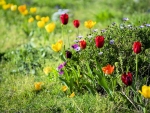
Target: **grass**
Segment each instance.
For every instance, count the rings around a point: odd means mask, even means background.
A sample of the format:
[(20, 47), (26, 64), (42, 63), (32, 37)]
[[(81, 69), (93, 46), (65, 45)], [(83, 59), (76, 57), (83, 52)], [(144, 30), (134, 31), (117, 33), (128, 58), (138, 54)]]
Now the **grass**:
[[(2, 113), (9, 112), (7, 113), (22, 112), (28, 112), (59, 113), (105, 113), (109, 112), (111, 113), (124, 112), (128, 113), (137, 112), (134, 108), (130, 108), (131, 104), (127, 104), (127, 101), (124, 101), (124, 97), (118, 92), (115, 93), (115, 98), (113, 98), (114, 102), (108, 95), (95, 94), (95, 95), (89, 93), (81, 94), (75, 94), (75, 98), (69, 98), (70, 92), (65, 93), (61, 90), (62, 84), (58, 79), (56, 72), (49, 75), (44, 75), (43, 68), (48, 65), (56, 68), (60, 62), (62, 62), (57, 54), (53, 54), (54, 60), (50, 57), (52, 52), (53, 51), (49, 50), (51, 44), (57, 41), (61, 36), (61, 30), (59, 21), (57, 21), (58, 30), (53, 33), (55, 34), (49, 35), (49, 40), (45, 42), (43, 39), (44, 38), (43, 34), (39, 35), (37, 32), (31, 36), (26, 35), (20, 27), (21, 23), (21, 17), (18, 23), (20, 24), (14, 24), (11, 18), (8, 13), (8, 21), (6, 17), (1, 8), (0, 13), (1, 20), (0, 23), (0, 61), (0, 112)], [(81, 23), (82, 23), (79, 29), (81, 35), (85, 36), (87, 32), (87, 28), (84, 27), (83, 23), (87, 20), (92, 19), (97, 22), (95, 27), (99, 30), (103, 29), (107, 26), (114, 22), (118, 23), (122, 21), (122, 17), (128, 17), (134, 23), (140, 26), (144, 22), (150, 22), (149, 18), (150, 16), (147, 11), (149, 7), (148, 6), (143, 8), (144, 5), (140, 4), (138, 9), (136, 6), (137, 11), (133, 10), (137, 3), (130, 5), (130, 1), (126, 2), (118, 2), (117, 0), (113, 0), (113, 3), (108, 0), (100, 0), (96, 1), (92, 0), (92, 6), (90, 0), (86, 1), (85, 0), (77, 1), (71, 0), (65, 1), (57, 0), (51, 4), (48, 0), (46, 2), (41, 4), (39, 0), (33, 0), (32, 2), (25, 0), (22, 1), (22, 3), (28, 3), (30, 7), (30, 5), (37, 6), (41, 9), (37, 12), (40, 14), (47, 15), (51, 16), (53, 12), (57, 11), (56, 5), (62, 8), (69, 8), (71, 12), (70, 22), (68, 25), (68, 29), (73, 31), (67, 34), (71, 42), (75, 39), (75, 35), (76, 29), (73, 28), (71, 21), (74, 19), (79, 18)], [(39, 56), (41, 59), (30, 61), (29, 67), (33, 65), (30, 64), (34, 61), (38, 64), (41, 64), (41, 67), (37, 67), (34, 71), (38, 73), (29, 73), (25, 74), (26, 70), (16, 71), (19, 67), (18, 64), (24, 64), (19, 60), (19, 55), (22, 55), (23, 53), (18, 54), (18, 57), (11, 55), (12, 51), (19, 51), (17, 50), (25, 51), (29, 49), (24, 46), (31, 43), (36, 45), (31, 49), (36, 49), (40, 53), (36, 53), (34, 59)], [(34, 90), (34, 82), (39, 81), (45, 82), (44, 83), (42, 90), (38, 92)], [(10, 58), (6, 59), (2, 56), (9, 53)], [(32, 32), (32, 28), (29, 24), (27, 27), (30, 33)], [(16, 2), (21, 5), (18, 0), (8, 1), (11, 2)], [(28, 53), (24, 58), (30, 57)], [(45, 56), (41, 57), (44, 52)], [(19, 16), (15, 18), (19, 19)], [(67, 39), (64, 40), (67, 42)]]

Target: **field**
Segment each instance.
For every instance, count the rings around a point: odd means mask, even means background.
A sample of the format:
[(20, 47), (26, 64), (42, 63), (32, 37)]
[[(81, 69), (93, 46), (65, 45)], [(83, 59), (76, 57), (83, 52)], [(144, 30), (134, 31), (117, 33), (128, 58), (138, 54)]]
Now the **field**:
[(0, 0), (0, 75), (0, 113), (121, 113), (150, 113), (150, 57), (150, 10), (150, 0), (128, 0), (124, 1), (114, 0), (56, 0), (52, 1), (46, 0), (44, 2), (39, 0)]

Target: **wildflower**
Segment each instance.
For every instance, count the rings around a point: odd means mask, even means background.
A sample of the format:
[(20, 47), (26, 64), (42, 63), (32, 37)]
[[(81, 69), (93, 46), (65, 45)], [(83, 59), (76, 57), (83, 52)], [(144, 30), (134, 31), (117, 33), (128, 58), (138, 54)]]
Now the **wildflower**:
[(110, 64), (106, 65), (108, 66), (102, 67), (102, 70), (104, 73), (109, 75), (113, 73), (114, 69), (114, 66), (111, 66)]
[(28, 10), (25, 10), (25, 11), (21, 13), (21, 14), (25, 16), (26, 15), (28, 14)]
[(64, 71), (62, 70), (66, 64), (66, 62), (65, 62), (61, 64), (60, 64), (57, 69), (58, 70), (60, 75), (64, 74)]
[(69, 88), (67, 86), (63, 86), (62, 88), (62, 92), (63, 90), (64, 92)]
[(1, 7), (5, 10), (6, 10), (10, 8), (10, 4), (5, 4)]
[(54, 32), (55, 27), (55, 23), (50, 23), (46, 25), (45, 28), (48, 33), (52, 32), (53, 30)]
[(45, 17), (41, 17), (41, 21), (44, 21), (45, 23), (49, 21), (49, 17), (47, 16)]
[(71, 58), (72, 57), (72, 53), (71, 52), (67, 50), (66, 53), (66, 58)]
[(80, 42), (79, 40), (79, 44), (81, 49), (85, 49), (86, 47), (86, 41), (85, 40), (81, 40)]
[(145, 24), (145, 26), (150, 27), (150, 24)]
[(77, 51), (80, 51), (80, 48), (78, 44), (74, 44), (73, 46), (72, 44), (72, 48)]
[(69, 97), (71, 98), (75, 96), (75, 95), (74, 91)]
[(35, 18), (37, 19), (35, 20), (40, 20), (42, 18), (38, 15), (37, 14)]
[(110, 44), (113, 45), (114, 44), (114, 40), (110, 40)]
[(39, 21), (38, 20), (37, 25), (39, 28), (43, 28), (45, 24), (45, 22), (43, 21)]
[(34, 18), (32, 17), (28, 19), (28, 22), (31, 23), (34, 21)]
[(63, 25), (67, 25), (69, 17), (68, 18), (68, 14), (65, 13), (65, 14), (60, 15), (60, 19)]
[(124, 84), (128, 86), (132, 84), (132, 74), (129, 72), (127, 73), (122, 74), (121, 79)]
[(43, 82), (35, 82), (34, 85), (36, 91), (38, 91), (42, 89)]
[(80, 24), (79, 20), (74, 20), (73, 23), (76, 28), (77, 28), (81, 25)]
[(101, 55), (104, 53), (102, 52), (97, 53), (100, 55)]
[(97, 32), (98, 30), (99, 29), (94, 29), (93, 32)]
[(76, 37), (80, 39), (84, 37), (80, 35)]
[(89, 21), (85, 21), (84, 25), (86, 25), (84, 26), (90, 29), (97, 23), (92, 21), (93, 20), (87, 20)]
[(59, 52), (62, 48), (63, 41), (61, 40), (59, 40), (56, 44), (52, 44), (51, 48), (56, 52)]
[(132, 48), (135, 54), (136, 53), (137, 54), (141, 52), (141, 46), (142, 46), (141, 42), (137, 41), (138, 42), (134, 42)]
[(45, 67), (43, 70), (46, 75), (48, 75), (52, 70), (52, 68), (50, 67)]
[(30, 13), (36, 13), (37, 9), (36, 7), (31, 7), (30, 9)]
[(98, 48), (102, 48), (104, 44), (104, 37), (102, 36), (96, 36), (95, 41), (95, 43)]
[(11, 11), (16, 11), (17, 9), (17, 5), (12, 5), (11, 7)]
[(93, 37), (93, 35), (88, 35), (88, 37), (89, 39)]
[(141, 24), (140, 28), (144, 28), (143, 24), (142, 26)]
[(123, 21), (128, 21), (130, 19), (126, 18), (123, 18)]
[(62, 71), (61, 69), (59, 72), (60, 75), (63, 75), (64, 73), (63, 69)]
[(140, 92), (145, 98), (149, 98), (150, 100), (150, 86), (143, 85), (142, 87), (142, 91), (139, 90), (139, 94)]

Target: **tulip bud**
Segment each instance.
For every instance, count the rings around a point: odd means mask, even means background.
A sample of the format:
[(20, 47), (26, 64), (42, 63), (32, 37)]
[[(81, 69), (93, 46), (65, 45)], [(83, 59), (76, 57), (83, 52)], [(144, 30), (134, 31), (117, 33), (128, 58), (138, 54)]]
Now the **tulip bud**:
[(73, 23), (76, 28), (77, 28), (81, 25), (80, 24), (79, 20), (74, 20)]
[(72, 54), (70, 51), (66, 51), (66, 58), (71, 58)]
[(69, 20), (68, 14), (65, 13), (65, 14), (60, 15), (60, 19), (63, 25), (66, 25), (68, 22), (68, 18)]
[(95, 41), (95, 43), (98, 48), (102, 48), (104, 44), (104, 37), (102, 36), (96, 36)]
[(127, 73), (122, 74), (121, 79), (124, 84), (128, 86), (132, 84), (132, 74), (129, 72)]
[(133, 46), (132, 50), (133, 48), (134, 53), (136, 53), (137, 54), (141, 52), (141, 46), (142, 46), (141, 42), (137, 41), (138, 42), (134, 42)]

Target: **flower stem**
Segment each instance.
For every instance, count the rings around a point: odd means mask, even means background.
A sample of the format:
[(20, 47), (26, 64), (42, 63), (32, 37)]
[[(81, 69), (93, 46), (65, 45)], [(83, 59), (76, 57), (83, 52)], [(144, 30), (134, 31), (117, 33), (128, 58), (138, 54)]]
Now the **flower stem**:
[(135, 79), (137, 82), (138, 74), (138, 54), (136, 54), (136, 75)]

